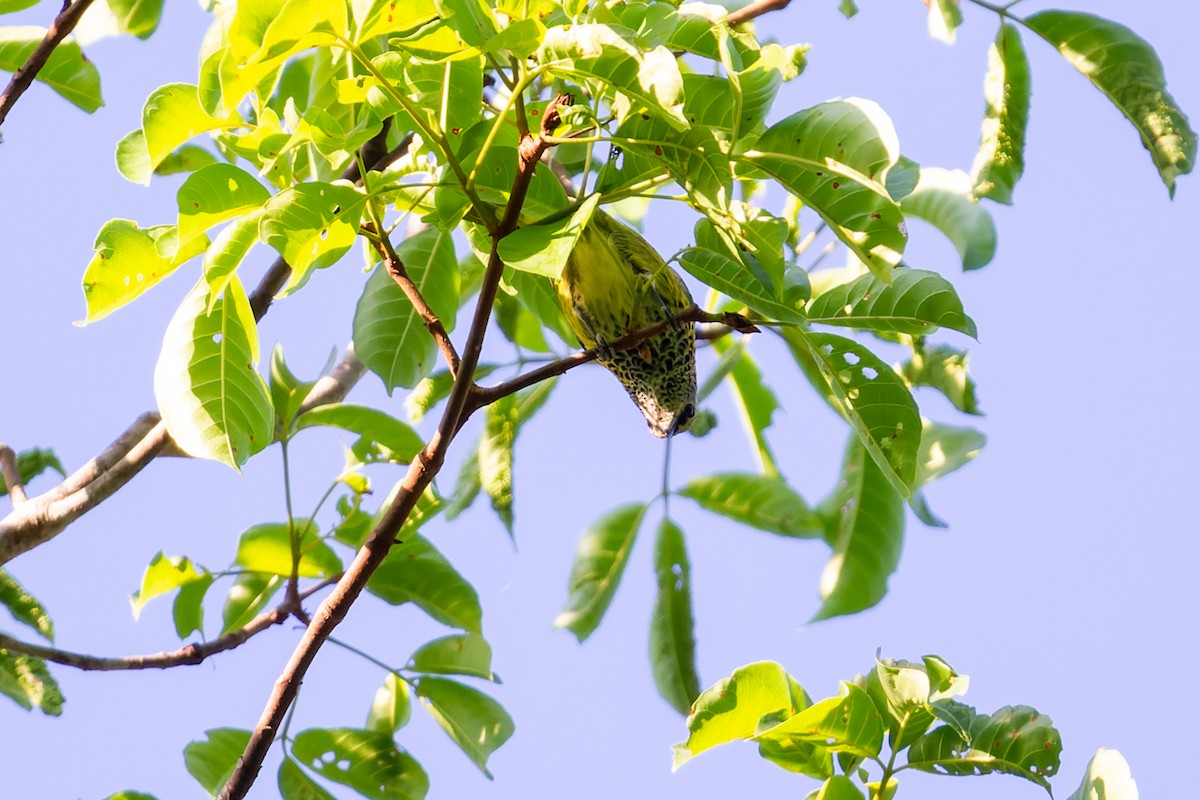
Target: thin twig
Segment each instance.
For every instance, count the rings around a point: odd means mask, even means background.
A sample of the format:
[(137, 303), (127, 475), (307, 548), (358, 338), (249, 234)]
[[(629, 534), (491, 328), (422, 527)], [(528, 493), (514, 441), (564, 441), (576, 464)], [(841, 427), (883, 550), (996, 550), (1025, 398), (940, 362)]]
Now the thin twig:
[(0, 474), (4, 479), (10, 499), (14, 508), (24, 504), (27, 500), (15, 452), (7, 444), (0, 443)]
[(268, 611), (260, 614), (244, 626), (211, 641), (191, 644), (175, 650), (151, 654), (114, 657), (101, 657), (67, 651), (25, 642), (0, 633), (0, 649), (87, 671), (124, 671), (168, 668), (199, 664), (211, 656), (236, 648), (257, 634), (285, 621), (300, 609), (299, 603), (338, 580), (341, 575), (335, 575), (303, 590), (294, 601), (287, 601)]
[(790, 4), (791, 0), (759, 0), (729, 14), (726, 19), (727, 26), (733, 27), (744, 23), (770, 12), (784, 9)]
[(45, 65), (55, 49), (74, 28), (93, 0), (77, 0), (63, 8), (48, 29), (43, 39), (37, 46), (26, 61), (13, 75), (0, 98), (0, 126), (4, 123), (9, 113), (17, 101), (29, 87), (40, 71)]
[(367, 581), (388, 554), (398, 532), (418, 499), (443, 465), (445, 454), (466, 413), (474, 385), (473, 381), (504, 265), (497, 252), (499, 240), (516, 228), (521, 207), (537, 162), (547, 146), (541, 135), (550, 135), (558, 123), (557, 105), (568, 99), (560, 96), (551, 104), (543, 118), (541, 134), (523, 139), (519, 149), (519, 165), (505, 212), (499, 224), (491, 232), (493, 243), (458, 372), (437, 430), (410, 466), (394, 498), (335, 589), (325, 598), (276, 682), (253, 733), (220, 796), (224, 800), (239, 800), (246, 796), (255, 779), (303, 679), (316, 654), (365, 587)]

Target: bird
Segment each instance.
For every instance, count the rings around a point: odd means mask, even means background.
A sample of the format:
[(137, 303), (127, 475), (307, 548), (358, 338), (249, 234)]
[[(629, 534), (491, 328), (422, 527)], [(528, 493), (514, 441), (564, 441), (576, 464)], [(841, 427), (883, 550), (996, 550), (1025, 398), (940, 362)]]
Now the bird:
[(618, 379), (644, 416), (652, 434), (663, 439), (689, 429), (696, 415), (695, 323), (675, 321), (631, 349), (613, 350), (608, 345), (630, 333), (673, 318), (693, 306), (691, 295), (682, 279), (638, 232), (599, 209), (581, 232), (556, 284), (557, 298), (571, 327), (584, 348), (597, 351), (597, 361)]

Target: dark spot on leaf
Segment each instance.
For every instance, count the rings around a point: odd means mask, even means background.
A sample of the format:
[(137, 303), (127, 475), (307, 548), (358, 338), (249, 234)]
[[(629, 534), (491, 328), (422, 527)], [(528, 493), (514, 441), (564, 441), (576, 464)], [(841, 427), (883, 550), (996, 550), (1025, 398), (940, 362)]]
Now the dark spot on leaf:
[(535, 108), (531, 110), (531, 114), (532, 116), (536, 116), (540, 115), (540, 110), (536, 108)]
[(836, 189), (840, 188), (840, 183), (837, 181), (833, 181), (832, 184), (832, 188), (836, 190)]
[(644, 113), (640, 116), (642, 116), (643, 120), (649, 120), (650, 118), (651, 117), (647, 114)]
[(871, 218), (876, 220), (881, 219), (881, 214), (877, 212), (870, 214)]
[(654, 151), (656, 156), (662, 157), (661, 156), (663, 155), (663, 150), (661, 146), (656, 146)]
[(198, 208), (197, 209), (201, 206), (200, 205), (198, 202), (194, 202), (193, 204), (194, 208)]
[(459, 135), (461, 132), (461, 128), (457, 127), (455, 127), (451, 129), (451, 133), (454, 135)]

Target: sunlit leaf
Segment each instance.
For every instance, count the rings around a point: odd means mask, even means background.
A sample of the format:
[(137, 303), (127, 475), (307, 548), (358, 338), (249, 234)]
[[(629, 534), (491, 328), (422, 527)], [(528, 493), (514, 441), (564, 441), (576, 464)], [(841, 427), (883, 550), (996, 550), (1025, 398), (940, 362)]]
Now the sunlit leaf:
[(279, 576), (252, 572), (243, 572), (237, 576), (226, 597), (222, 613), (223, 622), (221, 631), (222, 635), (243, 627), (257, 616), (266, 606), (285, 581)]
[(963, 306), (953, 285), (935, 272), (903, 268), (895, 270), (890, 285), (871, 274), (861, 276), (848, 283), (842, 284), (820, 294), (809, 306), (808, 313), (811, 322), (881, 331), (924, 335), (943, 327), (974, 337), (978, 334), (974, 321), (964, 313)]
[(988, 55), (988, 69), (984, 84), (986, 111), (982, 126), (980, 147), (973, 164), (971, 177), (974, 195), (1011, 205), (1013, 189), (1024, 171), (1024, 153), (1031, 89), (1029, 64), (1017, 27), (1003, 22)]
[(952, 171), (935, 168), (923, 168), (920, 173), (920, 179), (916, 187), (900, 204), (905, 214), (923, 219), (938, 228), (951, 242), (959, 253), (964, 271), (978, 269), (990, 263), (995, 254), (996, 242), (995, 224), (989, 212), (979, 204), (972, 193), (972, 180), (966, 173), (956, 170)]
[(394, 673), (389, 672), (373, 700), (365, 725), (366, 729), (390, 735), (406, 725), (411, 716), (411, 691), (408, 684)]
[(1124, 758), (1118, 751), (1101, 747), (1089, 762), (1082, 783), (1066, 800), (1138, 800), (1139, 794), (1128, 764)]
[(85, 270), (82, 284), (87, 306), (87, 315), (81, 324), (86, 324), (104, 317), (135, 299), (170, 274), (183, 263), (204, 250), (208, 240), (200, 236), (181, 243), (176, 225), (158, 226), (142, 229), (132, 220), (114, 219), (105, 223), (98, 233), (93, 246), (95, 253)]
[(818, 537), (822, 535), (821, 523), (803, 498), (780, 477), (747, 473), (722, 473), (695, 478), (680, 491), (681, 495), (695, 501), (703, 508), (749, 526), (786, 536), (802, 538)]
[(962, 14), (959, 4), (960, 0), (930, 0), (927, 4), (929, 8), (928, 17), (928, 28), (930, 36), (947, 44), (954, 44), (956, 37), (956, 32), (963, 20)]
[(160, 550), (151, 560), (144, 572), (140, 587), (131, 597), (131, 602), (134, 618), (137, 619), (146, 602), (155, 597), (177, 589), (185, 585), (202, 579), (208, 573), (199, 571), (188, 558), (180, 556), (168, 557)]
[(394, 606), (410, 601), (442, 623), (476, 633), (480, 633), (482, 613), (477, 592), (465, 578), (425, 539), (417, 533), (403, 535), (391, 548), (387, 557), (368, 582), (367, 590)]
[(950, 775), (976, 775), (997, 772), (1020, 776), (1050, 790), (1048, 779), (1057, 772), (1062, 748), (1061, 739), (1050, 718), (1027, 706), (1006, 706), (990, 716), (982, 715), (977, 717), (971, 727), (969, 740), (964, 740), (950, 725), (936, 728), (918, 739), (909, 749), (908, 766), (919, 770)]
[(950, 347), (939, 346), (915, 350), (911, 360), (901, 366), (901, 375), (910, 386), (928, 386), (942, 393), (958, 410), (968, 414), (980, 415), (976, 393), (976, 385), (968, 371), (968, 353)]
[(556, 619), (555, 626), (569, 629), (581, 642), (589, 637), (599, 624), (611, 601), (622, 576), (647, 507), (641, 504), (628, 504), (615, 509), (598, 520), (583, 533), (578, 544), (569, 584), (569, 597)]
[(107, 5), (117, 19), (121, 32), (131, 34), (142, 40), (148, 39), (157, 30), (166, 0), (107, 0)]
[(60, 716), (65, 701), (58, 685), (43, 660), (34, 657), (12, 653), (0, 647), (0, 694), (8, 697), (26, 710), (38, 709), (47, 716)]
[(490, 780), (492, 776), (486, 766), (489, 756), (512, 736), (515, 726), (511, 718), (497, 701), (476, 689), (448, 679), (423, 676), (415, 682), (415, 691), (429, 712), (455, 743)]
[(24, 589), (22, 585), (5, 570), (0, 569), (0, 604), (8, 609), (14, 620), (30, 627), (45, 639), (53, 641), (54, 635), (53, 624), (48, 613), (42, 604)]
[(243, 170), (230, 164), (214, 163), (191, 174), (178, 189), (177, 194), (179, 236), (185, 242), (202, 233), (217, 223), (246, 213), (259, 208), (270, 199), (270, 192), (255, 178)]
[(821, 751), (844, 752), (866, 758), (876, 757), (880, 753), (884, 730), (881, 715), (866, 691), (852, 683), (844, 681), (840, 684), (838, 695), (815, 703), (772, 726), (761, 725), (753, 740), (760, 744), (760, 754), (784, 767), (793, 751), (807, 760), (813, 744)]
[(381, 458), (398, 463), (409, 463), (424, 446), (422, 439), (410, 426), (381, 410), (372, 407), (341, 403), (320, 405), (302, 414), (296, 421), (296, 430), (319, 426), (331, 426), (357, 434), (360, 438), (353, 448), (356, 454), (362, 456), (369, 445)]
[(234, 563), (249, 571), (285, 576), (292, 574), (293, 564), (293, 538), (300, 557), (296, 566), (298, 577), (327, 577), (342, 571), (342, 562), (331, 547), (320, 538), (320, 526), (312, 519), (296, 519), (290, 529), (288, 523), (265, 523), (252, 526), (242, 533), (239, 538)]
[(201, 108), (196, 85), (173, 83), (159, 87), (147, 99), (142, 112), (142, 125), (150, 166), (155, 167), (166, 158), (178, 147), (199, 134), (211, 130), (235, 127), (242, 123), (236, 112), (224, 117), (215, 117)]
[(418, 648), (412, 655), (406, 665), (407, 670), (432, 674), (455, 675), (466, 675), (491, 680), (497, 680), (491, 670), (492, 651), (486, 640), (476, 633), (450, 635), (430, 641)]
[(516, 269), (556, 279), (560, 277), (569, 257), (583, 230), (589, 223), (600, 198), (595, 193), (582, 202), (573, 214), (553, 222), (523, 226), (501, 240), (498, 245), (498, 252), (505, 264)]
[(304, 772), (302, 768), (291, 758), (285, 758), (280, 764), (277, 780), (281, 800), (337, 800)]
[[(37, 71), (35, 77), (71, 103), (89, 113), (96, 111), (103, 104), (99, 74), (94, 64), (85, 57), (78, 43), (68, 37), (55, 47), (41, 69)], [(0, 26), (0, 71), (15, 72), (25, 64), (46, 35), (46, 29), (34, 26)]]
[(700, 693), (700, 684), (696, 669), (696, 647), (691, 593), (690, 568), (683, 532), (674, 522), (665, 518), (659, 528), (656, 540), (654, 562), (657, 590), (650, 626), (650, 660), (655, 683), (660, 695), (673, 708), (684, 716), (689, 713), (692, 702)]
[(183, 750), (185, 764), (188, 771), (210, 795), (216, 796), (229, 779), (251, 736), (250, 731), (230, 728), (218, 728), (205, 731), (205, 740), (192, 741)]
[(314, 182), (298, 184), (273, 196), (265, 206), (265, 212), (260, 224), (260, 234), (264, 242), (275, 248), (291, 267), (292, 272), (284, 292), (294, 291), (304, 285), (314, 269), (329, 267), (338, 261), (354, 243), (366, 199), (365, 195), (348, 186)]
[(349, 787), (370, 800), (422, 800), (428, 792), (429, 780), (424, 770), (412, 756), (397, 747), (390, 734), (361, 729), (329, 729), (313, 728), (296, 734), (292, 744), (292, 754), (300, 762), (324, 778)]

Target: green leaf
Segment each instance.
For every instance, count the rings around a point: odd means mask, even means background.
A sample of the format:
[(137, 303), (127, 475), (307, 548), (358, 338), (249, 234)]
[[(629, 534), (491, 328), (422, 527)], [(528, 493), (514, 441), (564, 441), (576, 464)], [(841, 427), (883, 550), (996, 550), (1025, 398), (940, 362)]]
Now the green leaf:
[(594, 632), (611, 602), (622, 576), (647, 507), (636, 503), (619, 507), (598, 520), (583, 533), (578, 544), (569, 584), (569, 597), (555, 620), (555, 626), (568, 629), (582, 642)]
[(856, 613), (876, 605), (886, 594), (888, 580), (897, 568), (902, 547), (904, 530), (904, 503), (874, 459), (870, 458), (859, 439), (853, 436), (848, 446), (838, 487), (821, 504), (822, 516), (829, 520), (832, 555), (822, 574), (819, 587), (822, 604), (813, 619), (818, 620)]
[(455, 743), (489, 779), (493, 777), (486, 767), (489, 756), (512, 736), (515, 726), (511, 718), (499, 703), (489, 696), (471, 687), (444, 678), (422, 677), (414, 685), (415, 690), (429, 712)]
[(203, 601), (208, 589), (212, 584), (214, 580), (211, 574), (205, 573), (199, 580), (183, 585), (180, 589), (173, 604), (173, 619), (178, 637), (184, 639), (194, 632), (203, 632)]
[[(55, 47), (36, 77), (65, 99), (88, 113), (96, 111), (103, 103), (101, 95), (100, 76), (94, 64), (85, 57), (78, 43), (68, 37)], [(46, 35), (46, 29), (35, 26), (0, 26), (0, 71), (15, 72), (25, 64)]]
[(739, 668), (700, 694), (687, 721), (689, 736), (686, 741), (674, 746), (673, 771), (703, 751), (739, 739), (751, 739), (758, 731), (762, 722), (773, 725), (798, 713), (812, 704), (807, 692), (777, 662), (756, 662)]
[(926, 349), (915, 349), (912, 358), (901, 367), (901, 375), (911, 387), (928, 386), (942, 393), (958, 410), (968, 414), (980, 415), (976, 394), (976, 385), (968, 372), (968, 353), (946, 346), (938, 346)]
[(433, 0), (408, 0), (403, 3), (398, 3), (393, 0), (371, 0), (364, 11), (355, 14), (359, 24), (355, 39), (359, 44), (367, 39), (382, 35), (413, 30), (437, 18), (439, 12)]
[(389, 734), (359, 729), (329, 729), (313, 728), (298, 733), (293, 740), (292, 753), (296, 759), (324, 778), (349, 787), (370, 800), (421, 800), (426, 796), (429, 786), (428, 776), (418, 762), (406, 752), (399, 749)]
[(915, 189), (919, 180), (921, 168), (919, 164), (906, 156), (901, 155), (894, 166), (889, 169), (885, 181), (885, 186), (892, 199), (899, 203)]
[(292, 539), (295, 538), (300, 555), (297, 571), (299, 577), (328, 577), (342, 571), (341, 560), (328, 544), (320, 538), (320, 527), (315, 520), (299, 518), (294, 521), (294, 527), (290, 532), (288, 523), (265, 523), (252, 526), (242, 533), (239, 539), (234, 563), (249, 571), (287, 577), (292, 573)]
[(222, 635), (243, 627), (256, 617), (266, 606), (285, 581), (279, 576), (250, 572), (244, 572), (237, 576), (227, 595), (223, 610)]
[(313, 182), (299, 184), (273, 196), (265, 205), (265, 213), (260, 224), (260, 235), (264, 242), (275, 248), (291, 267), (291, 276), (282, 293), (293, 292), (305, 284), (314, 269), (329, 267), (338, 261), (354, 243), (367, 196), (346, 185)]
[(508, 395), (487, 406), (485, 410), (484, 430), (481, 436), (478, 449), (478, 460), (480, 485), (489, 498), (492, 507), (504, 525), (510, 537), (514, 535), (513, 488), (513, 452), (519, 420), (516, 395)]
[(981, 143), (973, 164), (971, 179), (975, 196), (1011, 205), (1013, 191), (1024, 170), (1024, 152), (1031, 91), (1030, 68), (1017, 26), (1002, 23), (988, 56), (988, 69), (984, 84), (986, 111), (982, 125)]
[(210, 795), (216, 796), (231, 776), (236, 765), (250, 739), (251, 733), (247, 730), (228, 728), (218, 728), (205, 731), (205, 741), (191, 741), (183, 750), (185, 765), (188, 771)]
[(612, 139), (629, 154), (640, 155), (644, 162), (653, 165), (652, 174), (660, 174), (664, 166), (673, 180), (685, 189), (695, 207), (720, 219), (728, 214), (732, 192), (733, 171), (727, 149), (710, 128), (695, 126), (683, 131), (675, 130), (669, 122), (649, 114), (633, 114), (622, 123)]
[[(412, 304), (384, 267), (380, 264), (367, 281), (355, 311), (353, 333), (356, 352), (361, 361), (382, 379), (389, 394), (397, 387), (410, 388), (431, 372), (436, 356), (435, 343)], [(450, 233), (434, 228), (428, 228), (404, 241), (397, 250), (410, 278), (449, 331), (453, 329), (459, 298), (459, 270)]]
[(402, 534), (403, 540), (393, 545), (388, 555), (367, 584), (367, 590), (394, 606), (411, 601), (439, 622), (475, 633), (481, 632), (482, 613), (477, 592), (430, 543), (418, 534)]
[(7, 608), (15, 620), (29, 626), (45, 639), (52, 641), (54, 637), (53, 624), (48, 613), (39, 601), (26, 591), (22, 585), (5, 570), (0, 569), (0, 604)]
[(175, 225), (158, 226), (142, 229), (132, 220), (114, 219), (105, 223), (97, 234), (93, 247), (95, 252), (84, 273), (82, 285), (87, 306), (87, 315), (80, 325), (94, 322), (132, 301), (173, 272), (177, 267), (204, 250), (208, 243), (202, 235), (182, 242)]
[(1118, 751), (1101, 747), (1089, 762), (1082, 782), (1075, 792), (1070, 795), (1066, 800), (1138, 800), (1139, 795), (1128, 764)]
[(815, 794), (809, 796), (814, 800), (864, 800), (863, 794), (852, 780), (844, 775), (833, 775), (826, 780)]
[(142, 40), (148, 39), (157, 29), (161, 18), (165, 0), (107, 0), (107, 5), (117, 19), (121, 32), (131, 34)]
[(925, 419), (921, 444), (917, 459), (917, 472), (914, 486), (922, 486), (946, 475), (960, 468), (976, 457), (980, 453), (986, 442), (985, 435), (973, 428), (942, 425)]
[(36, 5), (41, 0), (0, 0), (0, 14), (4, 14), (13, 13)]
[(155, 796), (145, 793), (130, 790), (126, 790), (109, 796), (104, 800), (158, 800)]
[(191, 174), (178, 189), (177, 194), (179, 236), (185, 242), (204, 232), (219, 222), (239, 216), (259, 208), (270, 199), (270, 191), (250, 174), (231, 164), (215, 163), (204, 167)]
[(238, 218), (222, 229), (205, 253), (202, 268), (204, 279), (209, 283), (211, 304), (224, 290), (230, 278), (242, 262), (249, 251), (259, 240), (258, 233), (261, 220), (264, 212), (259, 208)]
[(899, 143), (892, 122), (875, 103), (860, 98), (827, 102), (789, 116), (769, 129), (758, 139), (756, 150), (745, 154), (752, 164), (768, 173), (822, 217), (841, 241), (878, 277), (889, 281), (892, 268), (898, 264), (906, 242), (902, 212), (883, 186), (888, 170), (899, 158)]
[(974, 321), (964, 313), (962, 303), (952, 284), (935, 272), (904, 268), (895, 270), (890, 284), (869, 273), (820, 294), (809, 306), (809, 322), (923, 336), (942, 326), (976, 338), (977, 331)]
[(854, 0), (839, 0), (839, 10), (843, 15), (847, 19), (851, 18), (857, 14), (859, 10), (858, 6)]
[(139, 589), (131, 596), (131, 603), (134, 619), (138, 619), (142, 609), (150, 599), (177, 589), (185, 585), (202, 579), (208, 575), (207, 571), (199, 572), (188, 558), (180, 556), (168, 557), (160, 550), (151, 560), (144, 572)]
[(1151, 45), (1125, 26), (1094, 15), (1078, 12), (1047, 10), (1027, 17), (1024, 24), (1058, 49), (1071, 64), (1105, 94), (1137, 130), (1172, 198), (1177, 176), (1192, 172), (1196, 158), (1197, 138), (1186, 117), (1166, 88), (1166, 80), (1162, 64)]
[(692, 702), (700, 693), (700, 684), (696, 669), (696, 647), (691, 592), (690, 567), (683, 531), (671, 520), (665, 518), (659, 528), (655, 546), (654, 566), (656, 575), (657, 591), (651, 618), (649, 652), (652, 671), (658, 692), (669, 705), (683, 715), (689, 714)]
[(492, 651), (485, 639), (477, 633), (467, 633), (440, 637), (424, 644), (413, 653), (406, 665), (405, 669), (418, 672), (434, 674), (467, 675), (497, 682), (496, 676), (491, 672)]
[(150, 160), (144, 133), (140, 127), (119, 140), (116, 147), (115, 159), (118, 170), (123, 177), (134, 183), (148, 186), (155, 169)]
[(199, 281), (180, 306), (165, 331), (162, 349), (155, 370), (154, 388), (159, 410), (174, 441), (189, 455), (217, 460), (238, 470), (251, 455), (271, 444), (274, 428), (274, 415), (266, 383), (257, 371), (258, 347), (256, 324), (241, 282), (235, 276), (230, 278), (222, 298), (210, 303), (210, 289), (204, 280)]
[(813, 704), (771, 727), (761, 726), (753, 739), (760, 744), (760, 754), (784, 767), (794, 754), (807, 761), (815, 744), (818, 752), (845, 752), (862, 758), (874, 758), (880, 754), (884, 730), (882, 718), (875, 704), (865, 690), (852, 683), (844, 681), (840, 683), (838, 695)]
[(444, 22), (456, 32), (466, 44), (483, 49), (488, 41), (498, 33), (499, 27), (489, 5), (481, 0), (435, 0), (436, 4)]
[[(52, 449), (38, 448), (30, 448), (16, 454), (17, 469), (23, 485), (27, 483), (49, 469), (53, 469), (65, 478), (66, 473), (59, 459)], [(2, 475), (0, 475), (0, 496), (8, 494), (8, 487)]]
[[(183, 173), (191, 173), (212, 164), (219, 163), (216, 157), (208, 150), (197, 145), (185, 144), (175, 150), (160, 162), (154, 170), (154, 174), (162, 176)], [(144, 148), (144, 136), (142, 140)], [(140, 130), (135, 132), (140, 134)]]
[(923, 219), (938, 228), (951, 242), (959, 253), (964, 271), (978, 269), (990, 263), (994, 256), (996, 245), (996, 230), (991, 215), (978, 202), (972, 193), (972, 179), (965, 173), (958, 170), (950, 171), (937, 168), (923, 168), (920, 173), (920, 179), (914, 191), (901, 201), (901, 208), (907, 215)]
[(280, 765), (277, 779), (281, 800), (337, 800), (333, 796), (308, 776), (296, 762), (290, 758), (285, 758)]
[(696, 477), (678, 493), (695, 501), (704, 509), (749, 526), (780, 535), (799, 538), (814, 538), (822, 535), (821, 522), (801, 496), (792, 489), (785, 480), (778, 476), (730, 472)]
[(695, 278), (770, 318), (784, 322), (803, 323), (805, 319), (802, 310), (777, 298), (761, 279), (741, 261), (733, 258), (727, 252), (699, 247), (691, 247), (684, 250), (676, 257), (681, 267)]
[(7, 696), (26, 710), (38, 709), (47, 716), (60, 716), (65, 702), (58, 684), (50, 673), (44, 661), (35, 657), (10, 653), (7, 649), (0, 648), (0, 694)]
[(860, 343), (839, 336), (789, 329), (781, 332), (794, 355), (829, 402), (850, 424), (891, 485), (906, 499), (915, 480), (916, 456), (920, 441), (921, 423), (916, 404), (906, 386), (893, 369)]
[(376, 693), (369, 711), (365, 727), (369, 730), (390, 735), (406, 725), (411, 716), (412, 701), (409, 684), (394, 673), (388, 673), (383, 684)]
[(333, 403), (316, 407), (302, 414), (296, 421), (296, 430), (319, 426), (331, 426), (357, 434), (361, 437), (352, 449), (361, 459), (368, 449), (378, 456), (370, 460), (385, 460), (395, 463), (409, 463), (424, 446), (422, 439), (409, 425), (376, 408), (342, 403)]
[(929, 0), (928, 30), (931, 37), (947, 44), (954, 44), (956, 37), (956, 31), (963, 21), (959, 0)]
[(1048, 717), (1027, 706), (1006, 706), (990, 716), (980, 715), (972, 724), (969, 740), (964, 740), (952, 727), (944, 726), (935, 729), (918, 739), (909, 749), (908, 766), (919, 770), (950, 775), (979, 775), (997, 772), (1019, 776), (1050, 790), (1048, 779), (1057, 772), (1062, 748), (1060, 735)]
[(211, 130), (232, 128), (243, 124), (236, 112), (222, 118), (212, 116), (201, 107), (196, 86), (182, 83), (172, 83), (159, 87), (148, 98), (143, 107), (142, 126), (150, 167), (155, 168), (178, 147), (199, 134)]
[(574, 213), (553, 222), (522, 226), (498, 242), (498, 252), (505, 264), (515, 269), (556, 279), (560, 277), (569, 257), (583, 230), (589, 224), (600, 198), (599, 194), (593, 194), (580, 203)]
[(469, 453), (461, 465), (457, 476), (452, 494), (446, 505), (445, 513), (447, 521), (452, 521), (471, 506), (482, 490), (477, 444), (475, 448)]

